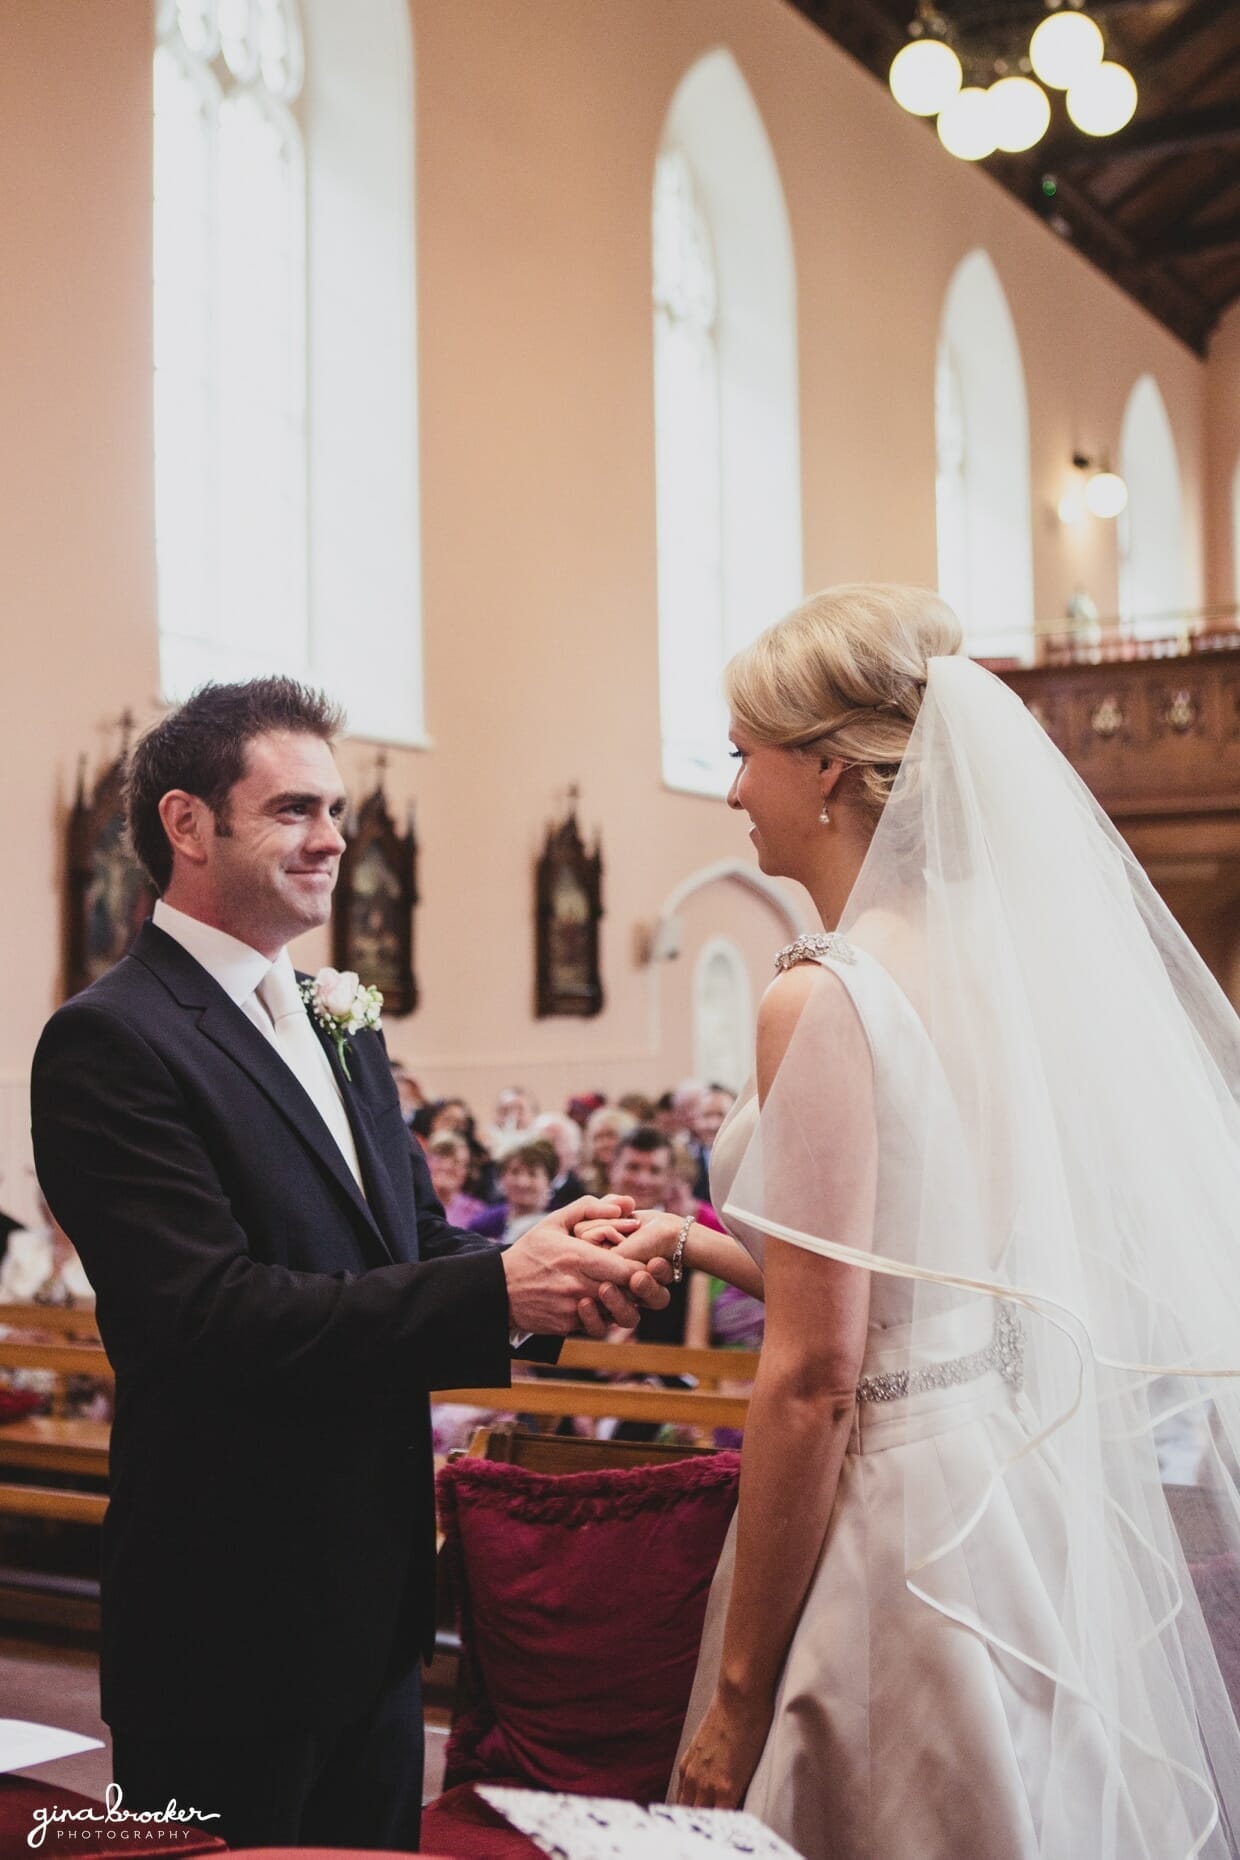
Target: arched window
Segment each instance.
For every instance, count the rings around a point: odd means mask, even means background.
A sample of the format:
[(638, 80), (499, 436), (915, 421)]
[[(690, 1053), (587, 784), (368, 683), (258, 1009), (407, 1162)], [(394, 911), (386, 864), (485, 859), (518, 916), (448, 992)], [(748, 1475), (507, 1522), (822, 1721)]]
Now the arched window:
[(236, 678), (277, 671), (312, 677), (345, 702), (352, 733), (405, 742), (422, 741), (413, 242), (412, 47), (403, 0), (356, 0), (346, 9), (318, 0), (159, 0), (156, 8), (154, 285), (156, 531), (162, 684), (166, 697), (180, 697), (204, 678)]
[(748, 969), (740, 949), (726, 937), (714, 937), (701, 950), (694, 970), (694, 1075), (703, 1080), (719, 1083), (737, 1092), (750, 1069), (752, 1050), (752, 996)]
[(1173, 634), (1183, 616), (1187, 601), (1183, 511), (1179, 469), (1172, 429), (1160, 391), (1152, 375), (1139, 377), (1127, 402), (1120, 433), (1118, 469), (1128, 488), (1128, 504), (1117, 520), (1119, 611), (1124, 630), (1139, 639)]
[(207, 675), (245, 676), (277, 665), (298, 674), (307, 667), (304, 175), (301, 130), (295, 114), (302, 78), (300, 31), (293, 1), (166, 0), (159, 8), (155, 63), (154, 266), (156, 540), (165, 689), (178, 693)]
[(763, 124), (734, 60), (721, 49), (700, 59), (680, 85), (668, 115), (655, 170), (652, 227), (659, 634), (663, 777), (670, 786), (705, 794), (725, 794), (729, 779), (720, 677), (726, 658), (797, 601), (802, 591), (795, 275), (783, 190)]
[(1028, 414), (1023, 369), (1016, 333), (1000, 280), (988, 255), (977, 249), (960, 263), (950, 283), (941, 320), (935, 379), (936, 459), (936, 503), (940, 593), (956, 610), (965, 628), (968, 650), (977, 657), (1029, 660), (1033, 653), (1034, 614)]

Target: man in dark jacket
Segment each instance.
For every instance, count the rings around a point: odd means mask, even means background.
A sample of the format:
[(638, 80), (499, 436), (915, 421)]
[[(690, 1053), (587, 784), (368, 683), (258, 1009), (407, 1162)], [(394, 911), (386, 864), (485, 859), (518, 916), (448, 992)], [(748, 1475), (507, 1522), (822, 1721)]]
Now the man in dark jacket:
[(127, 1808), (196, 1807), (232, 1845), (417, 1846), (422, 1763), (419, 1658), (433, 1646), (434, 1520), (427, 1390), (506, 1383), (514, 1333), (602, 1332), (604, 1316), (635, 1322), (637, 1301), (665, 1303), (666, 1292), (609, 1252), (571, 1237), (582, 1214), (628, 1204), (586, 1202), (545, 1220), (503, 1255), (448, 1226), (419, 1149), (410, 1145), (381, 1037), (364, 1026), (366, 998), (325, 971), (318, 993), (292, 969), (286, 943), (329, 918), (346, 800), (330, 746), (341, 719), (318, 693), (277, 678), (203, 689), (138, 744), (130, 772), (130, 834), (161, 896), (128, 958), (51, 1018), (35, 1056), (32, 1089), (36, 1166), (50, 1205), (78, 1248), (97, 1295), (98, 1323), (117, 1377), (111, 1503), (104, 1526), (102, 1695)]

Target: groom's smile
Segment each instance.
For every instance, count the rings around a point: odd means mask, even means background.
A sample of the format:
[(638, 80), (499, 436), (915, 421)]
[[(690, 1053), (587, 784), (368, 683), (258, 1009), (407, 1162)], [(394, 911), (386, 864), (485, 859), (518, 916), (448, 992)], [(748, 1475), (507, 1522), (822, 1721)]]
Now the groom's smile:
[[(185, 899), (194, 914), (273, 958), (293, 938), (327, 921), (345, 842), (342, 831), (348, 800), (329, 745), (318, 737), (293, 731), (269, 731), (248, 743), (244, 770), (215, 814), (200, 801), (186, 796), (192, 814), (181, 846), (186, 856), (174, 890), (193, 894)], [(170, 891), (168, 902), (179, 903)]]

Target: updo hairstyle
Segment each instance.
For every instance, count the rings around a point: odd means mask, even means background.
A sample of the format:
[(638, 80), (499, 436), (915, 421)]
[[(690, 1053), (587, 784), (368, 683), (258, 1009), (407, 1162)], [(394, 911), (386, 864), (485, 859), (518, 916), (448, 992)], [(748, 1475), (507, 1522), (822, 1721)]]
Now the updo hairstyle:
[(930, 657), (959, 655), (963, 650), (963, 632), (957, 617), (941, 598), (931, 591), (897, 584), (863, 583), (838, 586), (812, 596), (734, 656), (725, 669), (724, 687), (731, 713), (742, 733), (759, 744), (800, 749), (824, 762), (838, 758), (858, 772), (853, 797), (875, 824), (889, 797), (922, 702)]

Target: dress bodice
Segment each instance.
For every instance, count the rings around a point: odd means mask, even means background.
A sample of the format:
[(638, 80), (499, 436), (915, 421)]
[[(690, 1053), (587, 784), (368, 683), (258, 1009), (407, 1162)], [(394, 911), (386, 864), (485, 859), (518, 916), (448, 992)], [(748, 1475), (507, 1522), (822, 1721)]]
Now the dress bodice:
[[(920, 1130), (928, 1091), (941, 1088), (941, 1074), (926, 1030), (910, 999), (875, 956), (835, 934), (802, 936), (778, 954), (777, 969), (812, 960), (842, 984), (859, 1021), (872, 1066), (872, 1078), (857, 1078), (856, 1092), (872, 1091), (876, 1144), (873, 1229), (884, 1256), (900, 1258), (900, 1236), (907, 1235), (910, 1247), (917, 1233), (924, 1176), (910, 1133)], [(748, 1081), (717, 1134), (711, 1157), (711, 1199), (731, 1233), (761, 1265), (765, 1244), (760, 1218), (788, 1197), (753, 1164), (753, 1152), (761, 1145), (756, 1085)], [(886, 1370), (897, 1332), (911, 1323), (916, 1293), (915, 1281), (879, 1270), (872, 1284), (866, 1370)], [(813, 1130), (815, 1113), (821, 1120), (821, 1143), (831, 1145), (835, 1128), (832, 1106), (841, 1087), (836, 1056), (826, 1050), (797, 1061), (798, 1090), (816, 1107), (807, 1115), (798, 1102), (797, 1119)], [(985, 1300), (974, 1323), (964, 1320), (955, 1299), (948, 1317), (949, 1354), (987, 1342), (992, 1316)], [(831, 1234), (831, 1210), (824, 1208), (816, 1232)], [(929, 1316), (929, 1295), (923, 1286), (918, 1316)], [(734, 1184), (746, 1211), (758, 1220), (746, 1219), (732, 1200)], [(960, 1182), (969, 1178), (962, 1168), (945, 1177)], [(775, 1116), (789, 1115), (786, 1095)]]

